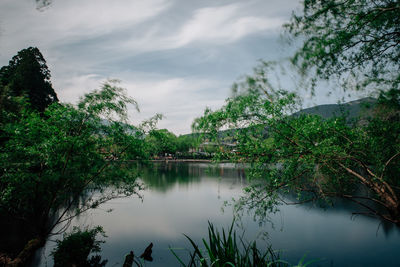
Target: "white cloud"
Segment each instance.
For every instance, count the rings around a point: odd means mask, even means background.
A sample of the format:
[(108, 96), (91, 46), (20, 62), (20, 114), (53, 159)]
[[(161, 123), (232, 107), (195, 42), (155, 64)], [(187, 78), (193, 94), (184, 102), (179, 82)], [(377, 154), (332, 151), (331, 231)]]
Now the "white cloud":
[[(200, 116), (206, 106), (210, 106), (216, 108), (222, 104), (228, 91), (228, 87), (219, 81), (199, 79), (189, 77), (181, 78), (181, 77), (156, 80), (149, 77), (149, 79), (132, 81), (124, 81), (125, 86), (128, 90), (128, 94), (136, 99), (139, 103), (141, 112), (139, 114), (135, 113), (133, 109), (131, 114), (132, 122), (136, 124), (145, 119), (147, 119), (157, 113), (161, 113), (166, 117), (158, 125), (159, 128), (166, 128), (178, 134), (187, 133), (191, 132), (190, 126), (195, 117)], [(214, 93), (210, 94), (203, 93), (208, 90)]]
[(57, 80), (57, 82), (53, 83), (53, 88), (62, 88), (62, 90), (56, 90), (59, 100), (63, 102), (76, 104), (80, 97), (83, 97), (84, 94), (89, 92), (100, 87), (102, 82), (104, 81), (104, 78), (96, 74), (89, 74), (85, 75), (79, 75), (73, 76), (64, 80), (62, 79)]
[[(190, 77), (177, 77), (171, 78), (154, 75), (142, 75), (135, 73), (126, 73), (118, 75), (118, 77), (124, 77), (122, 81), (121, 86), (127, 89), (128, 95), (132, 97), (139, 103), (140, 114), (133, 107), (129, 110), (130, 122), (136, 125), (158, 113), (163, 114), (166, 118), (159, 123), (158, 128), (165, 128), (177, 134), (187, 133), (191, 132), (191, 124), (195, 118), (201, 115), (206, 106), (216, 108), (222, 105), (228, 91), (229, 85), (219, 81), (201, 79)], [(94, 89), (99, 88), (106, 78), (95, 74), (75, 76), (71, 79), (59, 80), (61, 81), (53, 86), (56, 88), (64, 88), (56, 91), (61, 102), (76, 103), (80, 97)], [(209, 90), (213, 94), (208, 94), (204, 92)], [(133, 79), (129, 77), (136, 77)]]
[(52, 16), (59, 21), (53, 29), (61, 31), (69, 36), (80, 35), (89, 35), (106, 34), (118, 30), (122, 30), (143, 22), (157, 15), (169, 6), (166, 0), (148, 0), (144, 1), (136, 0), (114, 0), (112, 4), (107, 0), (93, 0), (89, 1), (78, 1), (74, 4), (64, 2), (59, 0), (58, 5), (53, 6), (58, 10)]
[[(133, 123), (159, 112), (163, 113), (167, 118), (160, 123), (160, 127), (169, 129), (177, 133), (189, 132), (192, 119), (200, 115), (206, 106), (217, 108), (229, 94), (229, 88), (235, 77), (247, 72), (254, 61), (263, 56), (254, 44), (265, 40), (276, 33), (282, 23), (290, 14), (291, 6), (298, 1), (288, 0), (263, 0), (233, 1), (229, 0), (217, 1), (210, 0), (198, 1), (174, 0), (70, 0), (66, 1), (54, 0), (51, 6), (42, 12), (35, 10), (35, 0), (0, 0), (0, 65), (6, 65), (9, 59), (20, 50), (29, 46), (36, 46), (41, 50), (52, 73), (52, 82), (61, 101), (75, 102), (85, 93), (100, 86), (101, 82), (110, 77), (121, 79), (129, 94), (139, 102), (142, 111), (139, 115), (132, 112)], [(238, 42), (250, 36), (257, 37), (245, 42)], [(186, 53), (198, 53), (193, 56)]]
[(170, 1), (164, 0), (115, 0), (111, 3), (107, 0), (90, 0), (82, 1), (78, 0), (62, 1), (54, 1), (52, 5), (44, 11), (40, 12), (35, 9), (31, 1), (18, 1), (18, 4), (14, 4), (15, 0), (5, 0), (0, 3), (0, 20), (2, 32), (1, 45), (3, 47), (11, 48), (17, 46), (18, 48), (22, 45), (21, 49), (31, 45), (46, 48), (63, 45), (77, 41), (81, 42), (88, 39), (112, 33), (116, 31), (131, 30), (137, 25), (155, 17), (167, 9), (170, 5)]
[(282, 20), (278, 18), (268, 18), (242, 15), (240, 11), (244, 6), (241, 4), (231, 4), (226, 6), (207, 8), (203, 8), (196, 11), (190, 21), (184, 26), (176, 37), (178, 47), (195, 41), (227, 43), (232, 42), (251, 34), (258, 32), (277, 28), (282, 25)]
[(172, 49), (180, 48), (194, 43), (209, 44), (226, 44), (234, 42), (252, 34), (260, 33), (264, 34), (268, 31), (279, 29), (285, 20), (283, 17), (270, 17), (249, 15), (242, 11), (246, 9), (246, 4), (238, 3), (223, 6), (200, 8), (193, 11), (191, 16), (176, 29), (165, 29), (163, 25), (154, 25), (146, 32), (127, 41), (122, 44), (122, 48), (139, 52), (143, 52)]

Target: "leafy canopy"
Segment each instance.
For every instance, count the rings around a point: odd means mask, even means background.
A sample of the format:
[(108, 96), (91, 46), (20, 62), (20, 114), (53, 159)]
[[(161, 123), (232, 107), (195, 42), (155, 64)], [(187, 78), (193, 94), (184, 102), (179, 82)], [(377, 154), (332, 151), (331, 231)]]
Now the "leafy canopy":
[(304, 0), (302, 12), (293, 14), (291, 22), (285, 25), (290, 35), (302, 41), (301, 47), (295, 54), (292, 60), (304, 74), (308, 72), (313, 79), (319, 78), (328, 79), (340, 79), (344, 85), (359, 89), (366, 89), (366, 85), (377, 86), (381, 89), (399, 89), (400, 83), (400, 4), (398, 0)]

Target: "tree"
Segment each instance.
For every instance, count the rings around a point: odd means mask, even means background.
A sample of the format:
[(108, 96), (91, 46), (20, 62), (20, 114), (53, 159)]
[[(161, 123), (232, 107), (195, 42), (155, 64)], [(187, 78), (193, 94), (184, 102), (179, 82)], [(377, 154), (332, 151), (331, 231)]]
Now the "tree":
[(177, 137), (177, 149), (176, 147), (177, 152), (184, 153), (188, 153), (189, 149), (193, 146), (194, 146), (193, 140), (189, 136), (179, 135), (181, 136)]
[(146, 154), (142, 137), (145, 133), (139, 128), (124, 123), (127, 116), (127, 104), (137, 105), (132, 98), (126, 96), (124, 89), (117, 86), (116, 81), (108, 81), (99, 89), (85, 95), (75, 107), (69, 104), (53, 103), (42, 114), (35, 110), (23, 109), (17, 118), (11, 113), (11, 119), (4, 126), (3, 131), (10, 137), (0, 147), (1, 172), (0, 177), (0, 214), (4, 220), (18, 222), (22, 227), (21, 233), (25, 233), (25, 252), (16, 257), (13, 262), (17, 265), (25, 260), (21, 255), (30, 255), (36, 249), (41, 246), (49, 235), (54, 233), (56, 226), (64, 230), (73, 217), (110, 199), (137, 193), (142, 188), (136, 181), (137, 171), (126, 165), (120, 164), (118, 160), (131, 159), (144, 159)]
[(290, 35), (303, 41), (301, 47), (295, 54), (292, 60), (294, 64), (298, 66), (303, 74), (308, 72), (313, 79), (317, 77), (325, 79), (341, 79), (342, 83), (356, 88), (365, 90), (367, 85), (372, 85), (373, 89), (400, 89), (400, 5), (399, 0), (305, 0), (301, 14), (293, 14), (291, 22), (285, 25)]
[(51, 104), (58, 101), (57, 95), (52, 87), (50, 80), (51, 75), (44, 58), (38, 48), (32, 47), (18, 51), (18, 54), (11, 59), (8, 65), (1, 68), (0, 71), (0, 82), (1, 108), (5, 108), (3, 102), (9, 97), (17, 97), (26, 96), (31, 107), (41, 112), (42, 112)]
[(275, 210), (275, 204), (284, 202), (279, 193), (295, 193), (298, 197), (298, 203), (306, 201), (324, 201), (324, 203), (333, 203), (336, 198), (344, 198), (358, 204), (362, 209), (360, 213), (381, 218), (400, 225), (400, 183), (398, 176), (400, 169), (400, 94), (393, 90), (381, 95), (370, 117), (351, 123), (344, 117), (324, 119), (316, 115), (304, 114), (289, 116), (300, 109), (299, 100), (296, 94), (281, 90), (271, 90), (268, 83), (263, 83), (263, 78), (256, 74), (243, 83), (240, 92), (228, 99), (223, 107), (215, 111), (207, 109), (202, 117), (195, 120), (194, 129), (212, 135), (216, 143), (219, 141), (218, 130), (228, 127), (236, 129), (237, 153), (225, 155), (235, 162), (251, 163), (250, 177), (262, 179), (263, 183), (256, 183), (246, 189), (246, 196), (239, 201), (238, 205), (245, 205), (257, 209), (259, 215), (265, 215), (266, 211)]
[(184, 155), (188, 153), (189, 153), (190, 149), (194, 150), (195, 149), (199, 147), (199, 139), (197, 136), (193, 135), (180, 135), (177, 139), (177, 152), (183, 153)]
[(148, 145), (149, 153), (154, 156), (155, 155), (163, 156), (167, 153), (168, 154), (174, 154), (177, 150), (177, 137), (171, 132), (165, 129), (161, 129), (159, 130), (155, 129), (151, 131), (150, 131), (145, 140)]

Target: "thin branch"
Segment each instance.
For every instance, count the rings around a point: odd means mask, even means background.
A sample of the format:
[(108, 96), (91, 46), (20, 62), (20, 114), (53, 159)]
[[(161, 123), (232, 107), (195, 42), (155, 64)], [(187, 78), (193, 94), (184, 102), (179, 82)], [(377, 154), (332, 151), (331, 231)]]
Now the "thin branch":
[(381, 205), (387, 209), (388, 209), (385, 203), (377, 199), (373, 198), (360, 196), (344, 195), (339, 195), (337, 196), (341, 196), (347, 199), (353, 198), (354, 199), (362, 199), (372, 201), (376, 203)]
[(296, 205), (303, 204), (315, 201), (317, 199), (314, 197), (312, 198), (301, 201), (293, 202), (288, 202), (281, 198), (278, 198), (286, 205)]
[(400, 152), (399, 152), (395, 154), (385, 163), (384, 168), (380, 177), (382, 180), (383, 178), (383, 176), (385, 172), (387, 167), (393, 159), (400, 155)]

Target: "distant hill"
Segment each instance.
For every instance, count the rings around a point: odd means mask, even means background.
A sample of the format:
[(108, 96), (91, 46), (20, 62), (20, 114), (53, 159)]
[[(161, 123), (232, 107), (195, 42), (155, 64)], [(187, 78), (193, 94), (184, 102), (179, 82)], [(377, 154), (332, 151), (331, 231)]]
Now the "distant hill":
[[(312, 107), (303, 109), (291, 115), (292, 116), (298, 116), (304, 114), (318, 115), (326, 119), (340, 116), (345, 115), (349, 122), (357, 118), (361, 118), (366, 117), (370, 114), (371, 108), (375, 105), (377, 101), (375, 98), (368, 97), (360, 99), (341, 104), (329, 104), (319, 105)], [(236, 129), (227, 129), (219, 132), (219, 137), (224, 138), (228, 136), (234, 136)], [(192, 133), (190, 134), (184, 134), (187, 136), (199, 137), (199, 133)]]
[(371, 107), (375, 105), (377, 100), (370, 97), (368, 97), (341, 104), (330, 104), (320, 105), (313, 107), (307, 108), (293, 114), (293, 116), (297, 116), (303, 114), (309, 114), (318, 115), (324, 118), (330, 118), (345, 115), (350, 119), (358, 118), (359, 117), (363, 117), (370, 114)]

